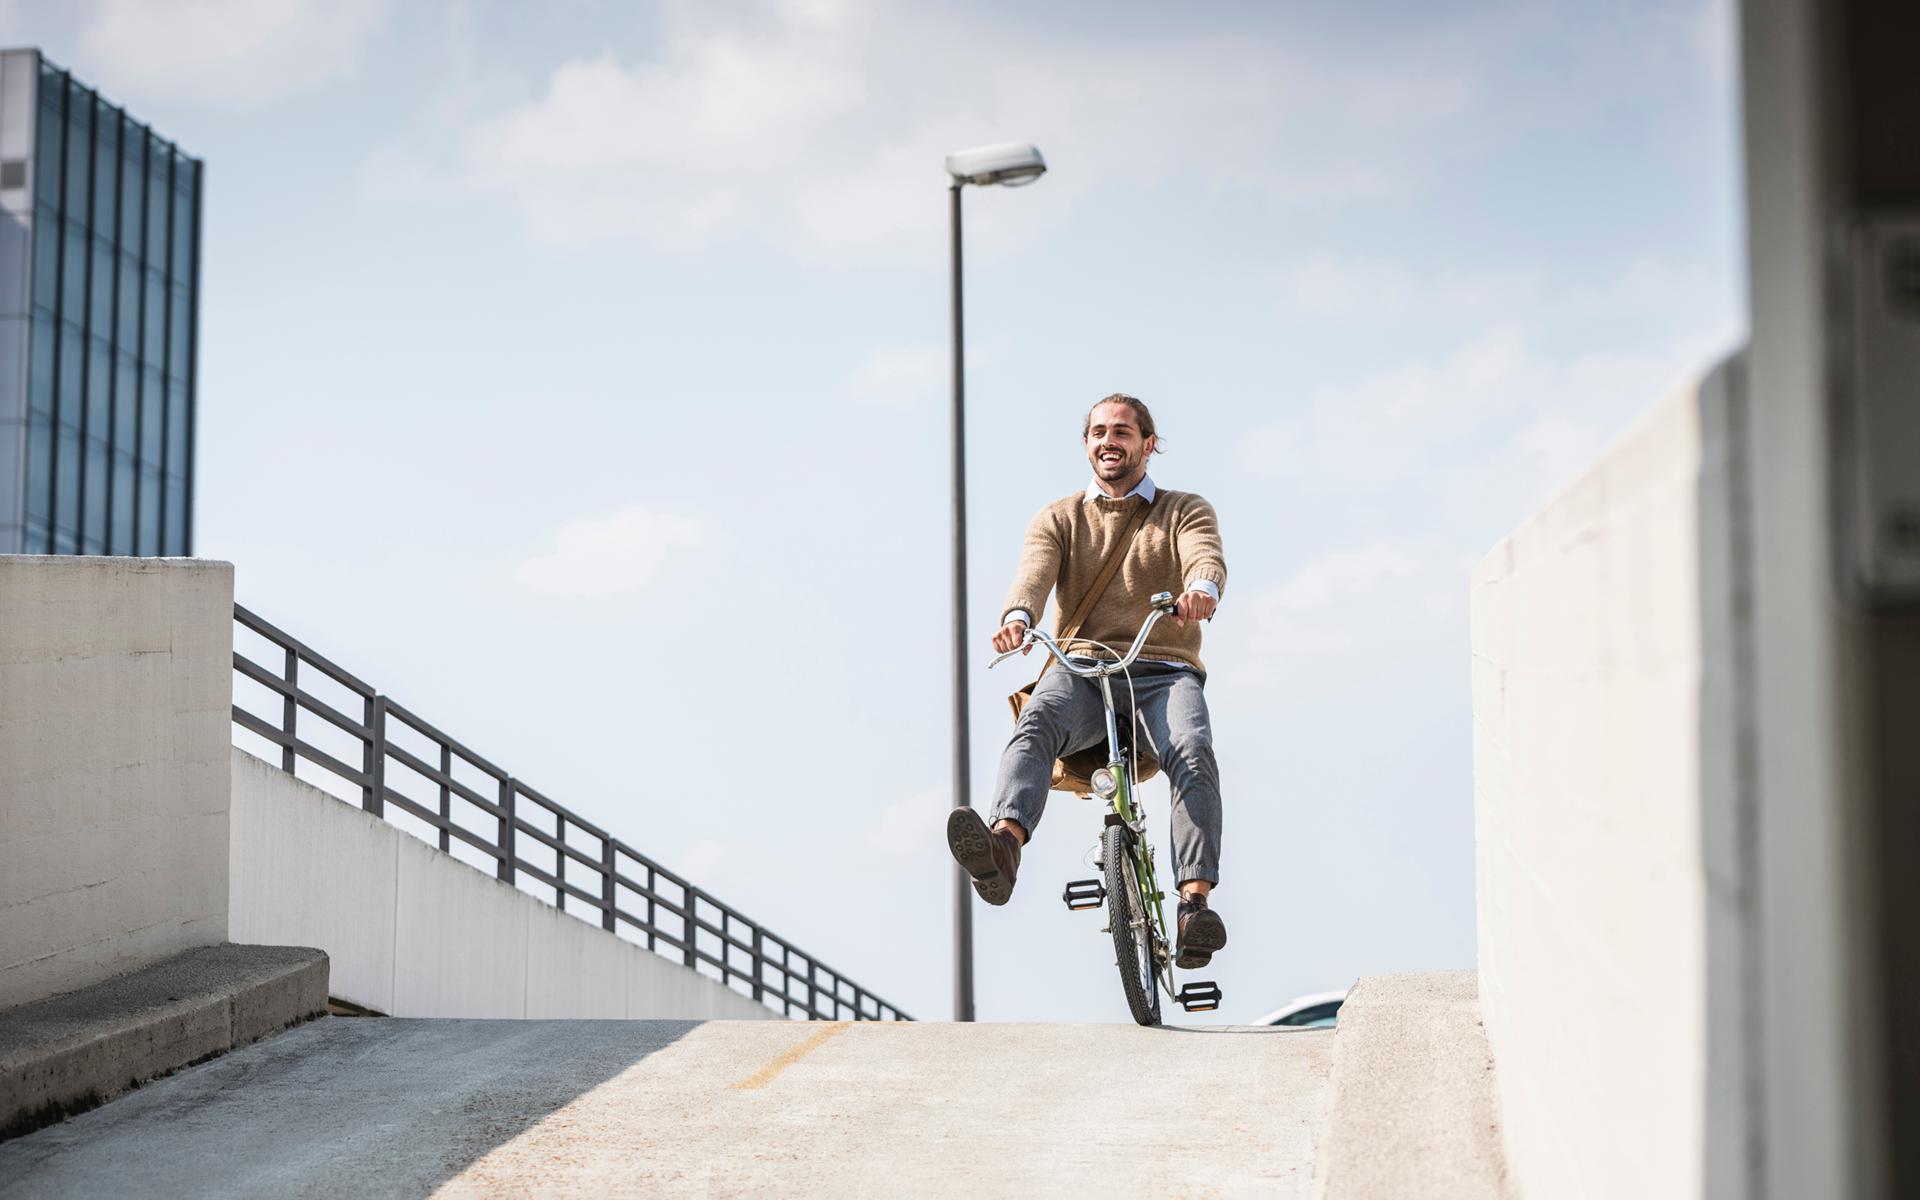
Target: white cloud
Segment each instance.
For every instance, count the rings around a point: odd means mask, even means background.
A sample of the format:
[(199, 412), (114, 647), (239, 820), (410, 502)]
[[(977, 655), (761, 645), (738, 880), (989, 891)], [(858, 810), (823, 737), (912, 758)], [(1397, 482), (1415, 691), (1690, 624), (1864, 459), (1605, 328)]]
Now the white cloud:
[(524, 560), (515, 571), (520, 584), (537, 593), (559, 597), (594, 598), (631, 593), (655, 581), (675, 554), (700, 544), (703, 533), (701, 524), (692, 518), (629, 506), (607, 517), (577, 520), (561, 527), (555, 535), (553, 551)]
[[(1445, 50), (1423, 55), (1376, 42), (1362, 55), (1260, 33), (1173, 36), (1133, 42), (1077, 37), (1057, 41), (1038, 28), (1018, 38), (999, 20), (900, 31), (934, 87), (922, 92), (966, 97), (957, 105), (903, 109), (890, 138), (869, 140), (846, 170), (810, 186), (800, 201), (809, 232), (824, 242), (870, 243), (926, 237), (940, 225), (944, 213), (924, 199), (946, 151), (1014, 137), (1030, 138), (1052, 154), (1053, 169), (1042, 185), (1055, 221), (1117, 189), (1206, 180), (1205, 190), (1245, 193), (1277, 209), (1325, 208), (1365, 200), (1400, 201), (1422, 169), (1432, 128), (1463, 115), (1475, 94), (1470, 71)], [(1002, 206), (982, 203), (968, 217), (969, 239), (998, 242)], [(1037, 238), (1046, 231), (1030, 199), (1006, 226), (1016, 237)]]
[(1312, 392), (1300, 413), (1256, 430), (1243, 439), (1239, 456), (1246, 471), (1311, 499), (1394, 495), (1396, 504), (1419, 503), (1419, 496), (1470, 498), (1481, 511), (1495, 513), (1501, 528), (1516, 523), (1572, 477), (1631, 416), (1686, 376), (1709, 365), (1731, 345), (1730, 339), (1694, 335), (1651, 352), (1594, 352), (1556, 360), (1538, 352), (1518, 326), (1502, 326), (1485, 331), (1434, 361), (1405, 363)]
[[(1277, 585), (1241, 589), (1209, 637), (1208, 656), (1235, 663), (1230, 686), (1300, 698), (1407, 670), (1395, 660), (1465, 653), (1465, 583), (1478, 553), (1584, 471), (1629, 419), (1680, 379), (1709, 365), (1731, 339), (1665, 316), (1681, 295), (1707, 293), (1711, 283), (1652, 261), (1630, 264), (1615, 277), (1577, 288), (1513, 292), (1583, 331), (1653, 312), (1651, 327), (1685, 331), (1650, 339), (1619, 335), (1600, 343), (1639, 349), (1554, 355), (1539, 348), (1553, 326), (1494, 298), (1483, 315), (1504, 319), (1431, 358), (1365, 370), (1312, 392), (1296, 414), (1245, 437), (1242, 462), (1285, 512), (1308, 506), (1331, 515), (1333, 528), (1369, 528), (1358, 544), (1315, 557)], [(1430, 322), (1449, 285), (1385, 263), (1323, 270), (1357, 307), (1378, 296), (1405, 306), (1409, 319)]]
[[(1278, 207), (1326, 206), (1364, 199), (1401, 204), (1430, 157), (1434, 127), (1463, 117), (1479, 94), (1472, 56), (1447, 40), (1369, 41), (1363, 50), (1256, 31), (1131, 39), (1022, 16), (884, 3), (760, 2), (725, 6), (667, 3), (657, 39), (639, 55), (621, 45), (578, 55), (550, 70), (530, 99), (504, 110), (475, 109), (444, 130), (405, 130), (381, 153), (375, 179), (411, 158), (438, 160), (447, 182), (507, 197), (543, 241), (581, 245), (634, 238), (669, 248), (753, 227), (814, 245), (892, 247), (929, 237), (944, 220), (942, 155), (963, 145), (1032, 137), (1059, 156), (1042, 205), (1023, 203), (1015, 237), (1040, 237), (1081, 199), (1180, 178), (1256, 194)], [(1001, 220), (985, 202), (969, 223), (970, 238), (991, 245)]]
[(1350, 258), (1323, 253), (1314, 255), (1289, 269), (1283, 281), (1283, 292), (1293, 308), (1308, 313), (1330, 316), (1378, 316), (1400, 314), (1413, 305), (1418, 291), (1415, 274), (1402, 264), (1382, 260)]
[[(1255, 594), (1246, 601), (1247, 649), (1270, 662), (1324, 657), (1346, 653), (1369, 641), (1370, 624), (1381, 617), (1374, 602), (1384, 590), (1404, 597), (1417, 595), (1421, 589), (1407, 585), (1432, 569), (1429, 559), (1397, 544), (1376, 543), (1321, 555), (1301, 566), (1282, 584)], [(1390, 623), (1405, 623), (1405, 613), (1390, 610), (1383, 618)]]
[(1421, 568), (1421, 561), (1402, 547), (1379, 543), (1321, 556), (1302, 567), (1287, 581), (1268, 595), (1272, 604), (1282, 611), (1311, 612), (1333, 607), (1348, 597), (1367, 593), (1384, 584), (1414, 576)]
[(857, 25), (843, 6), (823, 2), (774, 5), (770, 27), (756, 30), (710, 29), (692, 25), (680, 8), (656, 57), (627, 63), (610, 51), (564, 62), (549, 75), (542, 97), (478, 124), (467, 136), (463, 164), (472, 183), (507, 195), (545, 240), (578, 244), (603, 238), (640, 236), (667, 244), (696, 241), (739, 214), (745, 190), (797, 171), (821, 128), (860, 105), (866, 96)]
[(1281, 583), (1232, 597), (1208, 635), (1207, 658), (1233, 667), (1219, 674), (1218, 688), (1236, 693), (1236, 701), (1264, 702), (1315, 697), (1331, 687), (1346, 686), (1371, 675), (1405, 670), (1407, 659), (1464, 644), (1464, 601), (1469, 568), (1463, 556), (1448, 550), (1399, 541), (1379, 541), (1324, 553), (1305, 562)]
[(1551, 287), (1538, 269), (1518, 268), (1451, 270), (1385, 258), (1317, 252), (1287, 267), (1280, 276), (1279, 291), (1287, 316), (1405, 318), (1426, 324), (1516, 326), (1534, 324), (1548, 305), (1557, 321), (1583, 327), (1629, 319), (1676, 328), (1690, 327), (1702, 311), (1721, 311), (1729, 295), (1729, 282), (1697, 263), (1677, 263), (1654, 257), (1640, 257), (1599, 279), (1565, 282)]
[(944, 218), (941, 190), (947, 181), (941, 169), (942, 146), (955, 147), (970, 140), (963, 132), (946, 135), (932, 129), (921, 129), (909, 139), (873, 153), (863, 161), (835, 165), (832, 170), (804, 179), (793, 197), (794, 213), (801, 229), (819, 243), (831, 245), (865, 245), (890, 243), (935, 229)]
[(868, 849), (890, 858), (913, 858), (934, 843), (951, 794), (944, 788), (929, 788), (883, 808), (874, 824), (862, 833), (861, 842)]
[(631, 166), (702, 171), (771, 172), (787, 167), (805, 150), (805, 136), (820, 124), (859, 103), (863, 92), (857, 76), (833, 68), (831, 43), (781, 40), (756, 41), (731, 36), (692, 38), (670, 44), (668, 60), (627, 67), (610, 53), (562, 64), (552, 74), (545, 97), (482, 128), (473, 152), (504, 171), (565, 172)]
[(85, 71), (140, 102), (159, 100), (242, 107), (268, 104), (355, 71), (370, 39), (386, 22), (389, 0), (103, 0), (80, 32), (80, 55)]
[(1384, 259), (1315, 253), (1288, 269), (1281, 280), (1282, 295), (1292, 311), (1318, 316), (1383, 318), (1409, 315), (1484, 322), (1501, 319), (1523, 309), (1539, 294), (1540, 282), (1536, 274), (1522, 271), (1487, 271), (1421, 275), (1406, 264)]
[(1434, 363), (1411, 363), (1362, 376), (1346, 384), (1322, 388), (1310, 397), (1303, 414), (1256, 431), (1244, 440), (1242, 463), (1257, 476), (1278, 476), (1312, 493), (1387, 486), (1416, 470), (1430, 470), (1449, 441), (1475, 429), (1535, 385), (1536, 366), (1527, 353), (1522, 333), (1511, 326), (1485, 332)]

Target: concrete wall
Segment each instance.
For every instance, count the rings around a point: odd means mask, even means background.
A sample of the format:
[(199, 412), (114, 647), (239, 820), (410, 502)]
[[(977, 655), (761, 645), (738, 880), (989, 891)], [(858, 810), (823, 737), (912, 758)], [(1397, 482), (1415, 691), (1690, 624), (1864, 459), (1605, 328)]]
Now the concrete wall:
[(236, 748), (230, 759), (233, 803), (231, 867), (232, 936), (236, 941), (315, 946), (330, 954), (334, 996), (395, 1016), (522, 1018), (778, 1018), (772, 1010), (680, 965), (565, 913)]
[(0, 852), (0, 1009), (91, 984), (188, 948), (219, 943), (227, 938), (228, 811), (231, 687), (232, 569), (229, 564), (192, 560), (0, 556)]
[(1734, 605), (1739, 564), (1733, 526), (1738, 392), (1725, 369), (1700, 388), (1686, 387), (1664, 398), (1588, 472), (1496, 548), (1474, 573), (1472, 612), (1479, 953), (1482, 1006), (1495, 1061), (1509, 1164), (1522, 1195), (1553, 1198), (1744, 1194), (1743, 976), (1748, 897), (1743, 889), (1746, 819), (1738, 761), (1741, 721), (1729, 675), (1738, 659)]

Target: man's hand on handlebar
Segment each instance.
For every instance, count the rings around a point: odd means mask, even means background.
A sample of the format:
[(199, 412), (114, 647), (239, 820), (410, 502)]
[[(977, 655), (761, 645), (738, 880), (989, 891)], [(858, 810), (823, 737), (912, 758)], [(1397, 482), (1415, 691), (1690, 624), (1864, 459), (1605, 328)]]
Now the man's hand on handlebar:
[(1032, 645), (1021, 646), (1028, 628), (1026, 622), (1012, 621), (1003, 626), (992, 638), (992, 644), (997, 653), (1005, 654), (1022, 647), (1024, 653), (1031, 653)]
[(1188, 621), (1206, 620), (1213, 615), (1217, 607), (1217, 600), (1206, 592), (1197, 590), (1190, 590), (1180, 596), (1176, 602), (1177, 612), (1174, 619), (1176, 624), (1184, 626)]

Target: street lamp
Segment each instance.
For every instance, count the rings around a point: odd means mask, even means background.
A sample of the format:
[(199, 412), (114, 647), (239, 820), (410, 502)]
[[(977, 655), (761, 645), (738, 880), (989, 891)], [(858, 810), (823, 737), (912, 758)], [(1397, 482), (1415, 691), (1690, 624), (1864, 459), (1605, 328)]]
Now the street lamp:
[[(950, 177), (951, 249), (952, 387), (953, 675), (953, 719), (954, 725), (953, 806), (967, 807), (970, 797), (966, 600), (967, 591), (963, 317), (962, 292), (962, 188), (967, 185), (1023, 186), (1037, 180), (1047, 169), (1039, 149), (1025, 143), (1005, 143), (948, 154), (944, 164)], [(974, 1020), (971, 903), (970, 878), (955, 864), (955, 1021)]]

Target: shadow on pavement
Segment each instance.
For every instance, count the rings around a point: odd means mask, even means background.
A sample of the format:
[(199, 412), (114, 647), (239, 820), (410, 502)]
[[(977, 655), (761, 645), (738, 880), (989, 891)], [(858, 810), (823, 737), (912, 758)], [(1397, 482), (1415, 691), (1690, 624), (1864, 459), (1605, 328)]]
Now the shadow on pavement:
[(699, 1021), (512, 1021), (326, 1018), (151, 1084), (87, 1114), (0, 1146), (0, 1197), (91, 1196), (135, 1193), (145, 1196), (300, 1195), (423, 1196), (571, 1101), (698, 1028)]

